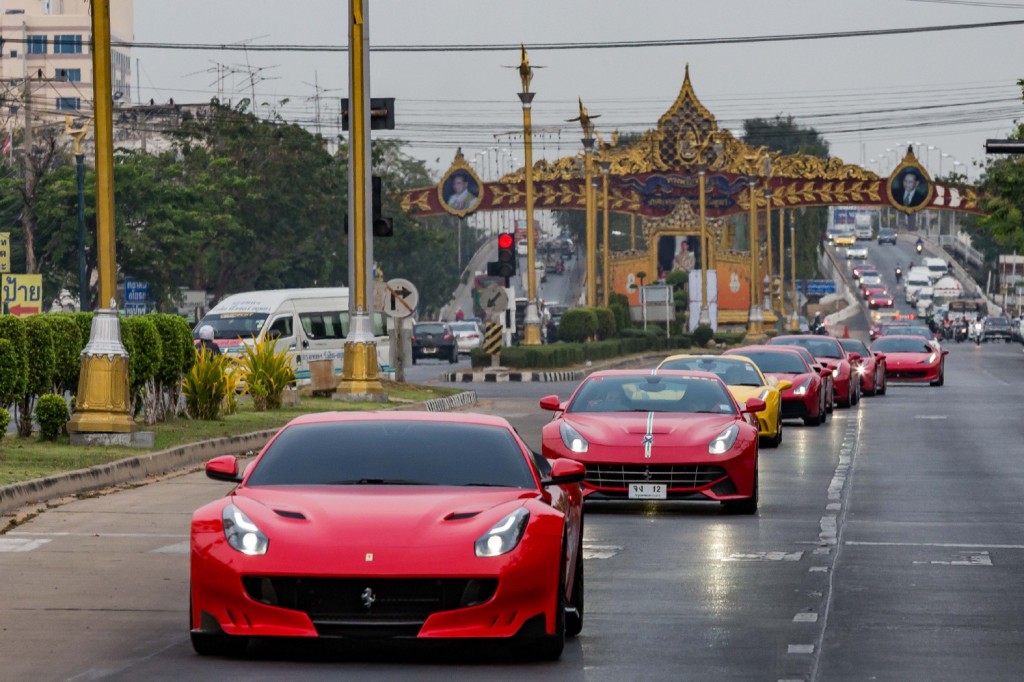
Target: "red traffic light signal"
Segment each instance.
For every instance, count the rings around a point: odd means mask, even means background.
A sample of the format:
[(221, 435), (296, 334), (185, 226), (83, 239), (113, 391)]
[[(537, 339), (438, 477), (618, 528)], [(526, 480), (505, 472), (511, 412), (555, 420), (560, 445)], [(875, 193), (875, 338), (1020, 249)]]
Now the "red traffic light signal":
[(510, 233), (499, 233), (498, 238), (497, 275), (508, 278), (516, 275), (517, 265), (517, 259), (515, 251), (515, 244), (514, 235)]

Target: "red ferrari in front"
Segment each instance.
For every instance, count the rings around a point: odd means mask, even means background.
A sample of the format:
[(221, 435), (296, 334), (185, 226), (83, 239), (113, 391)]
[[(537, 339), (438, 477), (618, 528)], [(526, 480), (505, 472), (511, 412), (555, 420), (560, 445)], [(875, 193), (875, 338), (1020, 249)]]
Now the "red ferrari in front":
[(884, 353), (871, 351), (863, 341), (853, 338), (840, 339), (841, 345), (851, 354), (855, 353), (860, 356), (860, 360), (854, 365), (854, 374), (860, 377), (861, 394), (872, 396), (885, 394), (887, 389), (886, 382), (886, 357)]
[(857, 404), (860, 398), (860, 382), (852, 375), (852, 362), (858, 361), (860, 356), (848, 354), (836, 338), (822, 335), (781, 335), (769, 339), (768, 346), (799, 346), (807, 349), (817, 361), (831, 369), (833, 378), (836, 401), (841, 407), (851, 407)]
[(872, 344), (871, 350), (876, 353), (884, 353), (886, 360), (886, 378), (892, 380), (914, 382), (927, 382), (934, 386), (942, 386), (944, 382), (944, 359), (948, 351), (938, 349), (926, 339), (919, 336), (901, 335), (887, 335), (879, 338)]
[(557, 659), (567, 636), (579, 633), (583, 618), (582, 495), (583, 465), (569, 459), (552, 463), (532, 453), (504, 419), (482, 415), (383, 412), (375, 413), (321, 413), (297, 418), (281, 429), (241, 475), (234, 456), (218, 457), (206, 465), (209, 477), (239, 483), (230, 493), (194, 512), (191, 537), (191, 640), (199, 655), (243, 653), (250, 637), (337, 638), (495, 638), (523, 643), (534, 656)]
[(751, 397), (741, 408), (718, 376), (705, 372), (677, 370), (609, 370), (592, 373), (564, 404), (554, 395), (541, 399), (540, 406), (557, 414), (542, 430), (542, 454), (549, 458), (571, 458), (585, 464), (584, 494), (590, 499), (621, 500), (710, 500), (722, 502), (727, 510), (745, 514), (756, 514), (758, 499), (758, 429), (747, 417), (765, 408), (764, 401)]

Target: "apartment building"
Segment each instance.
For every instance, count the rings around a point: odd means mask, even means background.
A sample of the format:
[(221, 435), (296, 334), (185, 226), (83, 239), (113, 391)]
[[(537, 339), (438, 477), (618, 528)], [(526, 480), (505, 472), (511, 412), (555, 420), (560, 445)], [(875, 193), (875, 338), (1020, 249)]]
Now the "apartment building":
[[(25, 96), (30, 93), (32, 115), (35, 123), (64, 119), (64, 115), (89, 116), (93, 114), (93, 86), (90, 4), (89, 0), (0, 0), (0, 81), (2, 97), (0, 101), (0, 124), (9, 131), (25, 125)], [(115, 102), (132, 103), (132, 74), (130, 49), (122, 46), (113, 46), (111, 52), (111, 83)], [(110, 0), (111, 42), (133, 42), (133, 0)]]

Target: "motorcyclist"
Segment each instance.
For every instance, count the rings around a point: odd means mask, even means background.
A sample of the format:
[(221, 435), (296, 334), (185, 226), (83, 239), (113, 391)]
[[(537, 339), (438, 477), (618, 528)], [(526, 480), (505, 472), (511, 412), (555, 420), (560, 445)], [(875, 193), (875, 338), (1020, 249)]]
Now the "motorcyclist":
[(918, 254), (921, 254), (923, 250), (924, 244), (923, 239), (919, 237), (916, 242), (915, 247)]
[(902, 268), (900, 263), (897, 263), (895, 270), (895, 279), (897, 284), (899, 284), (901, 280), (902, 274)]
[(813, 321), (810, 326), (811, 333), (813, 334), (822, 335), (827, 333), (821, 312), (816, 313)]

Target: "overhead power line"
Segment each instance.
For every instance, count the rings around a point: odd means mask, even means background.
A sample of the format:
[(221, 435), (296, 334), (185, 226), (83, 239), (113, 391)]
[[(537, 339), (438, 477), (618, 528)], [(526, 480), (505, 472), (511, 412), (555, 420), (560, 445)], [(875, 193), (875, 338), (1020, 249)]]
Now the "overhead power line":
[[(575, 50), (620, 49), (741, 44), (905, 35), (1009, 27), (1024, 25), (1024, 19), (1002, 21), (847, 31), (706, 38), (685, 38), (656, 40), (534, 43), (526, 46), (533, 50)], [(348, 52), (348, 45), (252, 44), (146, 42), (112, 41), (111, 46), (138, 49), (191, 50), (261, 52)], [(518, 43), (513, 44), (371, 45), (369, 51), (383, 53), (448, 52), (485, 52), (518, 51), (522, 46)], [(5, 38), (6, 42), (17, 43), (26, 41), (18, 38)]]

